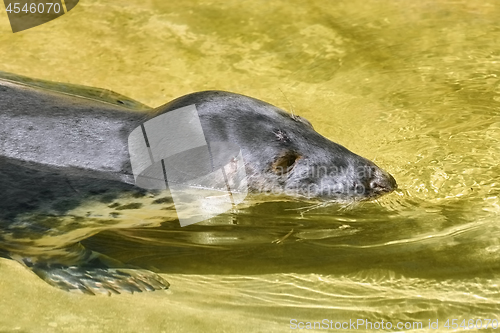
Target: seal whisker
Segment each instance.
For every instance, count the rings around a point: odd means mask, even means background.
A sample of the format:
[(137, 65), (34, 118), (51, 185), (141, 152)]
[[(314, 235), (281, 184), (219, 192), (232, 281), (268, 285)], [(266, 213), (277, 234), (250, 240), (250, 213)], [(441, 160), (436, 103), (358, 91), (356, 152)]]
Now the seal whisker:
[(286, 209), (284, 210), (293, 211), (298, 211), (299, 213), (301, 218), (304, 218), (305, 213), (307, 213), (316, 209), (323, 207), (327, 207), (333, 204), (335, 202), (323, 202), (319, 203), (304, 207), (290, 209)]
[(284, 236), (273, 241), (271, 243), (275, 244), (279, 244), (279, 245), (283, 244), (283, 243), (287, 238), (293, 234), (294, 230), (295, 229), (291, 229), (291, 231)]
[(360, 200), (352, 200), (354, 201), (346, 202), (342, 204), (341, 205), (339, 209), (341, 211), (349, 211), (353, 209), (362, 201)]
[(292, 104), (289, 100), (285, 94), (282, 90), (281, 88), (278, 88), (285, 98), (289, 105), (290, 109), (290, 111), (292, 119), (297, 121), (298, 120), (296, 115), (294, 113), (294, 108)]

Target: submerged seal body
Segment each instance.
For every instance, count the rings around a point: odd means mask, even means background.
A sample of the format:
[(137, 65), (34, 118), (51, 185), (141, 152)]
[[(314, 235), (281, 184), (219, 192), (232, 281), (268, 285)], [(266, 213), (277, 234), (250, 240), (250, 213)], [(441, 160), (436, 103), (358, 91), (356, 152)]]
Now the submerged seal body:
[(120, 263), (81, 246), (80, 241), (103, 230), (110, 229), (153, 226), (176, 219), (172, 201), (167, 192), (150, 190), (135, 186), (127, 142), (130, 133), (149, 119), (189, 105), (196, 105), (206, 142), (233, 142), (240, 148), (244, 159), (249, 192), (264, 193), (342, 202), (374, 198), (396, 189), (395, 179), (370, 161), (325, 138), (316, 132), (307, 120), (287, 113), (269, 104), (253, 98), (233, 93), (218, 91), (207, 91), (186, 95), (158, 108), (143, 113), (123, 106), (124, 102), (109, 103), (32, 87), (0, 79), (0, 217), (0, 252), (22, 263), (52, 285), (68, 290), (78, 290), (86, 293), (157, 290), (168, 288), (168, 283), (156, 274), (146, 270), (126, 268)]

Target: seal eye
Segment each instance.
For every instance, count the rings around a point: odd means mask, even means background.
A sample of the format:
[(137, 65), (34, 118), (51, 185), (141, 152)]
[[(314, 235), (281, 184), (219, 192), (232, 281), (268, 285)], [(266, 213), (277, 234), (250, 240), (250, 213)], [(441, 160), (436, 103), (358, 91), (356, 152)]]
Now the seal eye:
[(272, 165), (272, 168), (275, 173), (279, 175), (286, 174), (292, 170), (297, 160), (301, 158), (301, 157), (302, 156), (295, 152), (291, 151), (287, 151), (276, 159)]

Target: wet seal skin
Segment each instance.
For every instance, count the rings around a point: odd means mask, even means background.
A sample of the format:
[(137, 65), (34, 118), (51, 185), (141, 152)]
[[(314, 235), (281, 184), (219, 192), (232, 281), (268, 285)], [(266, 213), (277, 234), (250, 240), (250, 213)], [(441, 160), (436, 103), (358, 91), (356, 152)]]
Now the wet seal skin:
[(150, 271), (126, 265), (82, 246), (81, 241), (101, 231), (111, 229), (149, 227), (176, 220), (175, 209), (167, 191), (149, 190), (135, 186), (128, 151), (127, 140), (130, 133), (146, 121), (164, 113), (190, 105), (196, 105), (207, 142), (233, 142), (241, 148), (245, 164), (248, 192), (303, 198), (335, 202), (348, 202), (372, 199), (394, 190), (397, 186), (393, 177), (370, 161), (321, 136), (308, 121), (257, 99), (224, 91), (206, 91), (186, 95), (158, 108), (145, 112), (124, 104), (100, 101), (15, 82), (11, 76), (8, 80), (0, 78), (0, 200), (0, 253), (23, 264), (51, 285), (70, 291), (78, 291), (89, 294), (151, 291), (169, 288), (168, 282), (158, 275)]

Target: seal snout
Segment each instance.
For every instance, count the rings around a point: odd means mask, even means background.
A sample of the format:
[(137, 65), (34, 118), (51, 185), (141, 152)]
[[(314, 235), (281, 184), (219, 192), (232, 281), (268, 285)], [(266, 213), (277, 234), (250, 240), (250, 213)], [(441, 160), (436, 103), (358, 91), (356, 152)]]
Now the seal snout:
[(397, 187), (397, 183), (393, 176), (383, 170), (379, 169), (373, 176), (369, 183), (370, 188), (373, 192), (373, 193), (377, 195), (394, 191)]

